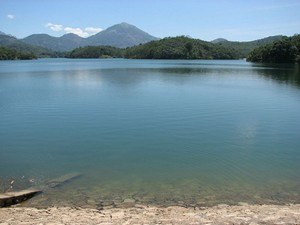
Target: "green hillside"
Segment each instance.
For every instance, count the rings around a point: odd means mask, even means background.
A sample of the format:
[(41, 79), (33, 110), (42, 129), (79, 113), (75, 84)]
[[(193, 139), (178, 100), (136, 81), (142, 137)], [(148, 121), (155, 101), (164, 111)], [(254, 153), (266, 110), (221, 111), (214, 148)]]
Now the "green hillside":
[(296, 35), (291, 37), (286, 37), (280, 40), (273, 42), (273, 43), (262, 46), (255, 49), (250, 53), (247, 59), (249, 61), (254, 62), (275, 63), (293, 63), (297, 62), (300, 63), (300, 35)]
[(68, 58), (110, 58), (112, 57), (117, 58), (122, 57), (123, 51), (124, 50), (115, 47), (107, 46), (88, 46), (86, 47), (81, 47), (73, 50), (65, 55)]
[(152, 41), (145, 44), (132, 47), (126, 49), (124, 54), (125, 58), (144, 59), (238, 59), (238, 52), (231, 48), (225, 47), (200, 40), (190, 38), (183, 36), (178, 37), (172, 37), (166, 38), (156, 41)]
[(260, 46), (262, 46), (273, 42), (279, 40), (283, 38), (283, 36), (279, 35), (276, 36), (272, 36), (265, 38), (257, 40), (246, 42), (237, 42), (229, 41), (220, 38), (213, 41), (211, 42), (227, 48), (232, 48), (236, 50), (239, 54), (238, 58), (247, 58), (248, 54), (254, 49)]
[(63, 55), (51, 50), (37, 46), (27, 44), (19, 40), (14, 37), (6, 35), (0, 35), (0, 46), (7, 48), (12, 49), (25, 54), (33, 54), (37, 56), (38, 57), (58, 57)]
[(18, 51), (14, 49), (10, 49), (5, 47), (0, 47), (0, 60), (24, 60), (35, 59), (37, 58), (34, 54), (30, 53), (23, 53)]

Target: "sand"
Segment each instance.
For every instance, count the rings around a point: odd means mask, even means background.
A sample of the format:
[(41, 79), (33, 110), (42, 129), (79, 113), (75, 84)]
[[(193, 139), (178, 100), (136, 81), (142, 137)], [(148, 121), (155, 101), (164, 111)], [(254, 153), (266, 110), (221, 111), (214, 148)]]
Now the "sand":
[(300, 204), (290, 205), (255, 205), (241, 204), (237, 206), (220, 205), (207, 208), (185, 208), (176, 206), (164, 208), (152, 206), (135, 205), (134, 207), (126, 208), (105, 208), (102, 210), (71, 207), (53, 207), (42, 209), (23, 207), (0, 208), (0, 225), (6, 225), (10, 224), (15, 225), (35, 224), (44, 225), (67, 225), (91, 224), (89, 225), (100, 224), (106, 225), (113, 224), (253, 224), (300, 224)]

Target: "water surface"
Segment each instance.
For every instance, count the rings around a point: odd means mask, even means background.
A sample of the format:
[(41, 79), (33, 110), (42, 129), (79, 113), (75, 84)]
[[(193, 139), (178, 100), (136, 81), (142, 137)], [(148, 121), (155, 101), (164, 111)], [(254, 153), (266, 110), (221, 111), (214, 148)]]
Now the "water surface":
[(10, 180), (15, 180), (13, 190), (44, 184), (47, 180), (71, 172), (81, 172), (83, 176), (63, 186), (37, 197), (26, 203), (33, 206), (71, 205), (99, 207), (113, 201), (117, 204), (128, 198), (133, 198), (139, 203), (165, 205), (213, 205), (221, 203), (234, 204), (239, 202), (260, 203), (300, 203), (300, 74), (298, 66), (253, 64), (237, 60), (228, 61), (208, 60), (151, 60), (99, 59), (80, 60), (58, 59), (43, 59), (32, 61), (0, 61), (0, 173), (1, 191), (8, 189)]

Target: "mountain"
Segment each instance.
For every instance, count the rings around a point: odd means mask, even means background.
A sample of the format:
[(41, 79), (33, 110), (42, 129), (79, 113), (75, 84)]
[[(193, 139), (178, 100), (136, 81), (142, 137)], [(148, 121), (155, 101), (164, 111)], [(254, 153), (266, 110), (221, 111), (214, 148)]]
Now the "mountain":
[(35, 56), (40, 57), (56, 57), (58, 56), (57, 53), (56, 53), (51, 50), (37, 46), (30, 45), (23, 42), (12, 36), (6, 35), (0, 35), (0, 46), (15, 50), (21, 53), (25, 53), (37, 55)]
[(66, 34), (60, 37), (61, 40), (66, 41), (73, 42), (74, 45), (80, 45), (82, 43), (83, 39), (83, 38), (77, 35), (72, 33), (67, 33), (69, 34)]
[(217, 43), (226, 42), (229, 40), (222, 38), (216, 38), (218, 39), (214, 39), (214, 40), (210, 42), (216, 44)]
[[(73, 33), (66, 34), (60, 37), (54, 37), (47, 34), (34, 34), (19, 40), (12, 36), (8, 35), (1, 35), (3, 32), (0, 33), (0, 46), (8, 47), (23, 52), (33, 53), (39, 57), (56, 57), (71, 53), (69, 52), (80, 47), (93, 46), (102, 46), (99, 48), (92, 48), (80, 49), (73, 53), (74, 57), (78, 57), (82, 55), (86, 57), (96, 57), (94, 56), (104, 57), (109, 56), (114, 57), (118, 57), (119, 51), (112, 48), (104, 48), (104, 46), (111, 46), (117, 48), (129, 48), (129, 50), (120, 52), (130, 58), (200, 58), (246, 58), (253, 49), (285, 38), (283, 35), (272, 36), (254, 41), (243, 42), (229, 41), (223, 38), (219, 38), (209, 42), (202, 41), (198, 39), (193, 39), (186, 36), (171, 38), (164, 38), (162, 42), (159, 42), (159, 39), (145, 32), (133, 25), (126, 23), (121, 23), (112, 26), (94, 35), (87, 38), (83, 38)], [(189, 53), (185, 47), (189, 48), (192, 47), (192, 49)], [(153, 49), (151, 53), (147, 48)], [(63, 53), (68, 51), (69, 53)], [(151, 42), (151, 44), (146, 44)]]
[(82, 38), (75, 34), (70, 33), (64, 35), (60, 37), (54, 37), (47, 34), (34, 34), (22, 39), (22, 41), (28, 44), (34, 45), (54, 50), (55, 51), (69, 51), (74, 49), (83, 45), (83, 38)]
[(239, 52), (239, 58), (246, 58), (251, 51), (256, 48), (273, 42), (279, 40), (283, 38), (285, 36), (279, 35), (275, 36), (272, 36), (265, 38), (252, 41), (244, 42), (239, 42), (229, 41), (225, 39), (219, 38), (211, 42), (217, 44), (215, 45), (220, 45), (220, 46), (232, 48)]
[(141, 30), (135, 26), (127, 23), (120, 23), (122, 24), (117, 24), (106, 29), (90, 37), (86, 38), (86, 45), (108, 45), (121, 48), (131, 47), (132, 46), (145, 43), (151, 41), (159, 39)]
[(0, 35), (4, 35), (14, 37), (13, 35), (4, 33), (5, 32), (0, 31)]
[(124, 54), (125, 58), (144, 59), (234, 59), (238, 58), (238, 52), (231, 48), (221, 46), (197, 39), (194, 39), (183, 36), (173, 37), (161, 39), (156, 41), (152, 41), (145, 44), (136, 46), (126, 49)]
[(75, 34), (70, 33), (64, 35), (60, 37), (54, 37), (47, 34), (33, 34), (21, 40), (28, 44), (34, 45), (54, 50), (55, 51), (70, 51), (76, 48), (86, 46), (98, 46), (103, 45), (116, 47), (123, 48), (130, 47), (136, 45), (145, 43), (154, 40), (158, 39), (154, 37), (134, 26), (126, 23), (122, 23), (110, 27), (94, 35), (87, 38), (82, 38)]

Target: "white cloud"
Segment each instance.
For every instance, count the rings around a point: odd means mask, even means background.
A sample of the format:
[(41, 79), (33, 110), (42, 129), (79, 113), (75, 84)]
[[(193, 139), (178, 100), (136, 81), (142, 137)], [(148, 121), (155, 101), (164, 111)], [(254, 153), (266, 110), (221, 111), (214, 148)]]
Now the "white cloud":
[(63, 25), (55, 24), (51, 23), (47, 23), (45, 26), (50, 28), (52, 30), (56, 32), (58, 32), (62, 30), (63, 29)]
[(65, 27), (64, 30), (66, 33), (73, 33), (79, 36), (84, 37), (88, 37), (89, 35), (90, 34), (86, 32), (79, 28)]
[(68, 27), (64, 27), (63, 25), (58, 24), (54, 24), (49, 22), (44, 26), (50, 28), (51, 30), (56, 32), (63, 31), (66, 33), (73, 33), (79, 36), (83, 37), (87, 37), (95, 34), (103, 30), (101, 28), (91, 27), (87, 27), (83, 29), (79, 28)]
[(88, 34), (89, 32), (89, 35), (93, 35), (97, 33), (98, 33), (104, 29), (91, 27), (86, 27), (85, 30)]
[(15, 15), (9, 14), (7, 16), (8, 19), (14, 19), (15, 17)]

